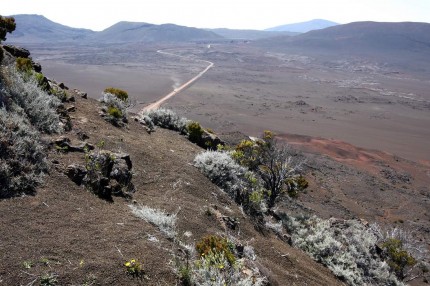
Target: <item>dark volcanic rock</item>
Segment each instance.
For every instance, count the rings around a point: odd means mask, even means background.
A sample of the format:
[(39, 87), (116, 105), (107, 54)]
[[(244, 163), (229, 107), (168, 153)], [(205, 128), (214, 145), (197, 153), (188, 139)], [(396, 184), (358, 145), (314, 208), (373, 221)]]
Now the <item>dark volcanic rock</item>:
[(87, 173), (87, 171), (85, 167), (81, 165), (73, 164), (71, 165), (69, 165), (66, 170), (65, 173), (72, 181), (78, 185), (81, 185), (83, 180)]
[(2, 47), (12, 55), (15, 57), (17, 57), (28, 58), (30, 55), (30, 53), (27, 49), (11, 45), (5, 45)]

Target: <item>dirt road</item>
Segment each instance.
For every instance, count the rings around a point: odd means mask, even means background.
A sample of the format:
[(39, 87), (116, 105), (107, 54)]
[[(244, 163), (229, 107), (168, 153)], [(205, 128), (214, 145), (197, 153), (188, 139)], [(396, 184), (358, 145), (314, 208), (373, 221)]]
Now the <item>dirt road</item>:
[[(157, 101), (148, 105), (148, 106), (144, 107), (142, 111), (143, 112), (159, 108), (165, 101), (172, 97), (176, 95), (188, 87), (205, 74), (208, 70), (214, 66), (214, 63), (209, 61), (202, 60), (196, 59), (196, 61), (203, 62), (207, 63), (209, 65), (207, 67), (194, 77), (179, 87), (174, 89), (174, 90)], [(185, 58), (184, 56), (179, 55), (159, 50), (158, 49), (157, 53), (173, 56)]]

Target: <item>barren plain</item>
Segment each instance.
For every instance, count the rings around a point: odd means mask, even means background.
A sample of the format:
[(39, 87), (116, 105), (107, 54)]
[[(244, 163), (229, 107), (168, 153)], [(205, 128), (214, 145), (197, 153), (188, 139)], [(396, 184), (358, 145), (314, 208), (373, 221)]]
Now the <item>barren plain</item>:
[[(124, 45), (66, 47), (29, 46), (34, 58), (41, 63), (47, 76), (66, 83), (71, 87), (86, 91), (91, 98), (99, 98), (105, 87), (114, 86), (127, 90), (135, 103), (131, 111), (137, 112), (149, 104), (164, 96), (202, 71), (207, 65), (203, 60), (213, 62), (215, 66), (190, 87), (167, 101), (164, 106), (173, 109), (181, 115), (196, 121), (220, 134), (239, 132), (257, 137), (264, 130), (270, 129), (307, 157), (307, 178), (311, 183), (308, 193), (299, 198), (300, 207), (324, 217), (361, 218), (382, 223), (399, 224), (414, 231), (418, 237), (430, 244), (430, 146), (430, 77), (427, 73), (384, 62), (380, 62), (358, 57), (321, 57), (298, 53), (269, 52), (245, 43), (235, 43), (166, 45), (162, 46)], [(163, 50), (181, 57), (157, 53), (157, 50)]]

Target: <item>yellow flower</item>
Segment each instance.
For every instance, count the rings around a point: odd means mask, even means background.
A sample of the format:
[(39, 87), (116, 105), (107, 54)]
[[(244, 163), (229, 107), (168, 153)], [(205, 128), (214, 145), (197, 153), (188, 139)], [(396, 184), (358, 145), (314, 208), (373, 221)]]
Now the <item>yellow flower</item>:
[(129, 262), (134, 263), (137, 261), (134, 259), (133, 259)]
[(131, 263), (130, 262), (126, 262), (124, 265), (127, 267), (130, 267), (131, 265)]

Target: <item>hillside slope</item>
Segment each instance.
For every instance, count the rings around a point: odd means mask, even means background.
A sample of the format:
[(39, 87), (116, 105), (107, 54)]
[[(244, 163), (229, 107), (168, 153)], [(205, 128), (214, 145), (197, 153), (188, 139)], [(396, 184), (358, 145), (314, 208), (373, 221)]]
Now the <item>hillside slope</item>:
[[(133, 183), (136, 189), (132, 201), (116, 197), (113, 202), (103, 200), (92, 194), (86, 189), (73, 183), (64, 173), (70, 164), (85, 164), (87, 158), (84, 153), (62, 151), (57, 148), (49, 148), (49, 175), (45, 176), (45, 185), (38, 189), (36, 195), (0, 200), (0, 210), (3, 215), (0, 225), (0, 233), (2, 248), (0, 263), (0, 278), (5, 285), (28, 284), (46, 277), (54, 277), (60, 285), (81, 285), (85, 283), (93, 285), (173, 285), (179, 282), (172, 268), (177, 245), (151, 224), (132, 215), (128, 204), (145, 205), (177, 215), (177, 238), (192, 246), (206, 234), (228, 235), (255, 249), (256, 263), (263, 274), (268, 277), (272, 285), (342, 285), (339, 281), (325, 268), (300, 251), (291, 247), (269, 232), (258, 232), (249, 218), (217, 187), (192, 166), (193, 158), (203, 150), (175, 132), (160, 129), (148, 135), (139, 123), (131, 121), (126, 129), (114, 127), (99, 116), (100, 103), (91, 99), (84, 99), (71, 90), (66, 92), (76, 100), (66, 103), (74, 129), (64, 134), (73, 144), (77, 144), (87, 137), (86, 142), (103, 149), (129, 154), (133, 164)], [(124, 263), (132, 258), (143, 262), (144, 276), (139, 278), (127, 275)], [(226, 218), (235, 218), (239, 223), (235, 230), (224, 227)], [(59, 136), (45, 136), (45, 141), (52, 141)], [(211, 209), (217, 215), (207, 215)]]

